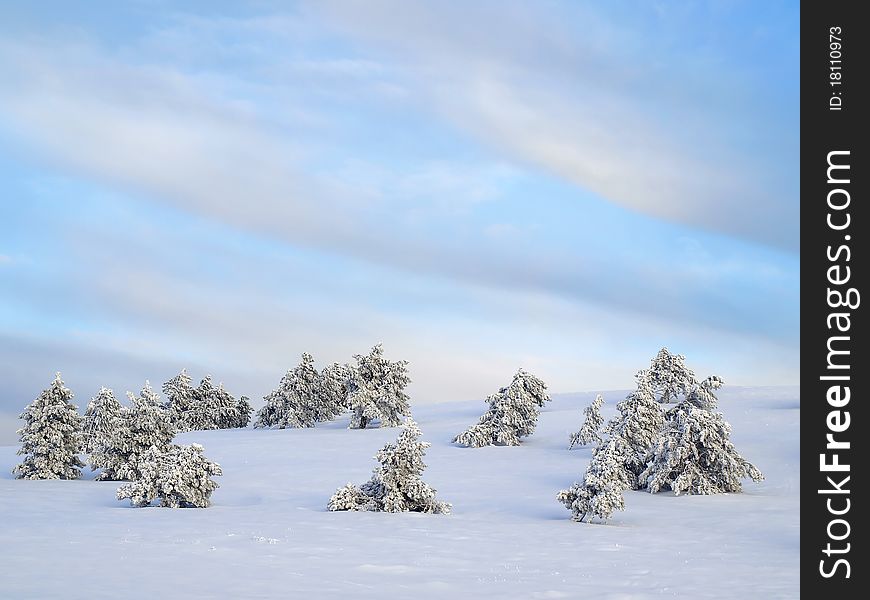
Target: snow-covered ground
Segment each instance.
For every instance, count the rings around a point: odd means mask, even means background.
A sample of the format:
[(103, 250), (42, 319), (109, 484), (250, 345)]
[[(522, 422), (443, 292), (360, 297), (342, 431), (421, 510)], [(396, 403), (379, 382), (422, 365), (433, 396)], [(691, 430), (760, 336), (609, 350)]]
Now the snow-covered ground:
[[(617, 512), (607, 525), (574, 523), (554, 495), (582, 476), (592, 449), (567, 450), (568, 436), (582, 423), (581, 409), (594, 399), (594, 392), (556, 396), (543, 410), (536, 433), (520, 447), (459, 448), (450, 444), (451, 437), (475, 421), (485, 408), (483, 401), (417, 406), (413, 413), (429, 443), (425, 478), (454, 509), (451, 515), (326, 512), (325, 505), (335, 489), (348, 482), (361, 483), (370, 477), (375, 451), (398, 435), (399, 429), (347, 430), (348, 417), (307, 430), (233, 430), (194, 432), (179, 436), (179, 441), (203, 443), (206, 456), (222, 465), (224, 473), (210, 509), (136, 509), (114, 499), (117, 483), (93, 481), (90, 471), (78, 481), (25, 481), (11, 479), (17, 447), (0, 447), (0, 598), (416, 598), (797, 598), (799, 594), (799, 388), (725, 388), (720, 392), (720, 408), (733, 426), (736, 448), (763, 471), (767, 479), (759, 484), (746, 481), (744, 494), (698, 497), (626, 492), (626, 512)], [(609, 418), (625, 392), (605, 393), (604, 417)]]

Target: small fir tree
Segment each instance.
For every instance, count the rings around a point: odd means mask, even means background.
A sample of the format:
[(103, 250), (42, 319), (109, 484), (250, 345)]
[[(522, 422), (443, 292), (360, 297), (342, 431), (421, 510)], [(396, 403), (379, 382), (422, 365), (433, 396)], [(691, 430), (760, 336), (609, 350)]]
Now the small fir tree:
[(316, 414), (320, 403), (319, 396), (321, 392), (320, 377), (314, 365), (313, 356), (304, 352), (300, 364), (286, 373), (280, 382), (278, 388), (264, 397), (266, 402), (257, 415), (254, 427), (277, 427), (283, 429), (289, 427), (313, 427), (316, 422)]
[(400, 434), (395, 444), (387, 444), (374, 456), (380, 465), (374, 469), (372, 479), (359, 487), (349, 484), (337, 491), (329, 501), (328, 506), (329, 511), (370, 511), (399, 512), (450, 513), (451, 504), (436, 500), (436, 491), (421, 479), (425, 466), (423, 459), (429, 443), (419, 441), (421, 432), (417, 424), (409, 417), (405, 421)]
[(349, 427), (355, 429), (365, 429), (372, 421), (378, 421), (381, 427), (391, 427), (400, 425), (402, 416), (410, 415), (409, 397), (404, 391), (410, 381), (407, 371), (408, 362), (403, 360), (392, 362), (384, 357), (382, 344), (375, 345), (368, 355), (355, 355), (356, 366), (352, 368), (347, 381), (348, 401), (352, 414)]
[(544, 382), (520, 368), (509, 386), (501, 389), (487, 398), (489, 408), (477, 423), (455, 437), (452, 442), (469, 447), (479, 447), (491, 445), (516, 446), (520, 444), (520, 439), (533, 433), (536, 427), (539, 409), (549, 399)]
[(152, 447), (162, 452), (170, 445), (175, 433), (167, 411), (160, 407), (159, 398), (146, 380), (145, 386), (137, 397), (128, 392), (128, 396), (131, 406), (122, 410), (116, 430), (107, 443), (92, 459), (93, 468), (102, 468), (103, 472), (96, 479), (101, 480), (135, 480), (139, 478), (138, 468), (142, 456)]
[(24, 426), (17, 431), (22, 446), (16, 453), (25, 457), (22, 463), (13, 468), (12, 473), (19, 479), (78, 479), (81, 475), (81, 469), (84, 465), (78, 456), (82, 445), (82, 425), (77, 406), (71, 403), (74, 393), (64, 385), (59, 372), (51, 385), (46, 389), (21, 413), (20, 417), (24, 422)]
[(240, 398), (236, 406), (236, 419), (233, 427), (238, 428), (243, 428), (247, 427), (250, 421), (253, 410), (248, 397), (243, 395)]
[(167, 399), (167, 406), (172, 421), (177, 431), (182, 432), (191, 431), (192, 412), (196, 403), (196, 391), (192, 384), (191, 378), (187, 373), (185, 368), (180, 373), (163, 384), (162, 389)]
[(88, 404), (83, 420), (84, 450), (88, 455), (98, 452), (101, 447), (105, 445), (107, 440), (112, 434), (116, 426), (122, 410), (122, 406), (111, 389), (101, 387), (97, 395), (92, 398)]
[[(625, 454), (626, 462), (625, 467), (637, 477), (646, 467), (646, 459), (664, 424), (664, 412), (660, 404), (656, 400), (651, 388), (645, 381), (641, 381), (637, 390), (628, 395), (625, 400), (617, 404), (619, 415), (610, 421), (606, 427), (606, 432), (613, 437), (619, 437), (628, 450)], [(639, 485), (635, 482), (631, 489), (636, 489)]]
[(129, 498), (132, 506), (141, 507), (149, 506), (156, 499), (160, 499), (160, 506), (170, 508), (207, 508), (210, 504), (210, 495), (220, 486), (210, 477), (223, 475), (220, 465), (210, 461), (203, 456), (203, 448), (200, 444), (182, 445), (171, 444), (161, 449), (155, 446), (151, 447), (140, 456), (137, 468), (139, 476), (135, 481), (121, 486), (116, 493), (119, 500)]
[(348, 365), (337, 363), (333, 363), (323, 369), (320, 376), (320, 404), (316, 413), (316, 417), (319, 422), (329, 421), (341, 415), (348, 407), (348, 399), (349, 393), (348, 384), (352, 371)]
[(625, 510), (623, 492), (633, 487), (637, 477), (624, 467), (632, 453), (620, 437), (614, 436), (596, 446), (582, 482), (575, 483), (569, 489), (560, 491), (556, 498), (571, 511), (573, 520), (582, 522), (588, 517), (596, 517), (603, 522), (610, 518), (615, 510)]
[(610, 437), (596, 446), (582, 482), (575, 483), (572, 487), (559, 493), (557, 499), (572, 511), (572, 519), (582, 522), (587, 516), (597, 517), (604, 522), (611, 517), (614, 510), (624, 510), (624, 500), (622, 495), (625, 490), (639, 488), (638, 477), (646, 466), (645, 458), (657, 437), (664, 421), (663, 411), (647, 381), (640, 378), (638, 388), (617, 405), (619, 415), (610, 421), (605, 429)]
[(237, 423), (239, 419), (239, 402), (224, 388), (223, 383), (220, 383), (213, 393), (211, 405), (212, 414), (214, 419), (213, 426), (214, 429), (228, 429), (237, 427)]
[(188, 424), (191, 430), (203, 430), (231, 428), (237, 419), (237, 401), (224, 389), (222, 383), (215, 387), (209, 374), (200, 383), (195, 390), (193, 407), (188, 413)]
[(591, 404), (584, 409), (585, 419), (579, 431), (572, 434), (570, 438), (569, 451), (576, 445), (582, 446), (593, 443), (598, 443), (602, 439), (599, 432), (604, 421), (601, 415), (600, 410), (603, 403), (603, 397), (599, 394)]

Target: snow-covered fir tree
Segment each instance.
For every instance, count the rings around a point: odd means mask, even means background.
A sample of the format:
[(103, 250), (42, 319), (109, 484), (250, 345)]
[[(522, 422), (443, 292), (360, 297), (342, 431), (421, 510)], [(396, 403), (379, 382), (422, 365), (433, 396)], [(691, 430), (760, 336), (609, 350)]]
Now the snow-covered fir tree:
[(139, 476), (138, 466), (143, 455), (153, 447), (160, 451), (165, 451), (173, 439), (175, 431), (167, 411), (161, 408), (158, 397), (147, 383), (138, 396), (128, 392), (128, 396), (131, 406), (122, 409), (114, 434), (108, 439), (106, 444), (92, 456), (92, 467), (104, 469), (97, 478), (99, 480), (136, 480)]
[(210, 504), (210, 495), (220, 486), (210, 477), (222, 475), (221, 466), (203, 457), (203, 448), (200, 444), (182, 445), (171, 444), (162, 449), (153, 446), (140, 456), (138, 466), (139, 478), (120, 487), (116, 493), (119, 500), (129, 498), (132, 506), (141, 507), (149, 506), (156, 499), (160, 499), (160, 506), (170, 508), (207, 508)]
[(236, 417), (235, 424), (231, 427), (238, 428), (243, 428), (247, 427), (250, 421), (253, 410), (248, 397), (243, 395), (240, 398), (236, 406)]
[(664, 423), (664, 413), (646, 379), (639, 378), (638, 388), (617, 405), (619, 414), (604, 427), (609, 438), (598, 443), (586, 471), (583, 481), (575, 483), (570, 489), (561, 491), (556, 498), (572, 511), (572, 519), (582, 521), (588, 516), (596, 517), (605, 522), (615, 510), (624, 510), (623, 491), (639, 488), (639, 476), (646, 466), (646, 458)]
[(496, 393), (489, 396), (486, 401), (489, 405), (487, 412), (473, 425), (453, 439), (454, 443), (470, 447), (479, 447), (491, 445), (516, 446), (520, 444), (520, 439), (533, 433), (536, 427), (539, 410), (549, 398), (546, 392), (546, 385), (538, 378), (520, 368), (509, 386), (502, 388)]
[(330, 511), (363, 511), (449, 513), (451, 504), (436, 500), (436, 491), (422, 480), (422, 475), (425, 468), (424, 458), (426, 449), (431, 444), (419, 441), (421, 432), (417, 424), (409, 417), (405, 421), (395, 444), (386, 444), (375, 457), (379, 464), (374, 470), (371, 480), (358, 487), (350, 483), (336, 492), (327, 504)]
[(177, 431), (184, 432), (192, 430), (190, 423), (192, 412), (196, 403), (196, 391), (192, 384), (192, 379), (187, 373), (185, 368), (180, 373), (163, 384), (162, 389), (167, 399), (167, 406), (172, 421)]
[(106, 444), (107, 439), (111, 436), (116, 426), (122, 410), (122, 406), (111, 389), (101, 387), (98, 393), (88, 403), (83, 420), (84, 451), (89, 455), (97, 451)]
[(649, 368), (639, 371), (636, 376), (639, 383), (642, 379), (648, 385), (658, 400), (665, 404), (679, 401), (687, 395), (698, 383), (694, 372), (685, 365), (686, 356), (679, 354), (671, 354), (666, 347), (663, 347), (652, 360)]
[(82, 446), (82, 424), (78, 409), (72, 402), (73, 392), (64, 385), (59, 372), (51, 385), (46, 389), (21, 413), (20, 417), (24, 422), (24, 426), (17, 431), (22, 446), (16, 454), (24, 456), (23, 462), (15, 467), (12, 472), (17, 479), (78, 479), (81, 475), (81, 469), (84, 465), (78, 456)]
[(212, 428), (217, 429), (228, 429), (237, 427), (237, 423), (239, 419), (239, 402), (224, 387), (222, 382), (213, 390), (210, 407), (213, 418)]
[(741, 479), (749, 478), (757, 482), (764, 479), (759, 469), (740, 455), (730, 440), (731, 427), (720, 413), (693, 407), (686, 404), (673, 409), (673, 415), (669, 415), (667, 425), (653, 449), (650, 462), (640, 476), (640, 480), (651, 493), (669, 489), (676, 494), (715, 494), (742, 491)]
[(364, 429), (373, 421), (378, 421), (381, 427), (391, 427), (400, 425), (402, 416), (410, 415), (409, 396), (404, 392), (410, 381), (407, 371), (407, 361), (402, 360), (393, 362), (385, 359), (382, 344), (375, 345), (368, 355), (355, 355), (356, 365), (352, 368), (347, 381), (348, 403), (352, 414), (349, 428)]
[(247, 401), (243, 404), (235, 399), (221, 384), (215, 386), (210, 375), (206, 375), (197, 387), (193, 387), (191, 378), (183, 369), (179, 374), (163, 384), (163, 390), (168, 399), (166, 405), (177, 431), (181, 432), (188, 431), (245, 427), (250, 419), (251, 408)]
[(320, 376), (315, 367), (313, 356), (303, 352), (300, 364), (286, 373), (279, 383), (278, 387), (264, 397), (266, 403), (258, 412), (254, 427), (275, 427), (282, 428), (313, 427), (317, 420), (317, 411), (320, 405), (319, 397), (321, 393)]
[[(664, 424), (664, 412), (660, 403), (656, 401), (654, 393), (646, 381), (640, 380), (637, 390), (628, 395), (625, 400), (617, 404), (619, 414), (606, 425), (605, 430), (611, 437), (620, 437), (627, 450), (625, 454), (626, 463), (625, 467), (637, 477), (645, 468), (647, 457)], [(637, 490), (638, 484), (636, 480), (631, 487)]]
[(319, 422), (329, 421), (337, 417), (348, 409), (348, 399), (349, 393), (348, 384), (352, 371), (348, 365), (337, 363), (333, 363), (323, 369), (320, 375), (320, 404), (316, 417)]
[(602, 522), (611, 517), (614, 510), (625, 510), (623, 492), (633, 487), (637, 477), (625, 467), (633, 452), (618, 435), (600, 443), (593, 452), (593, 456), (587, 468), (583, 481), (575, 483), (569, 489), (560, 491), (556, 498), (572, 512), (572, 519), (581, 522), (588, 517), (598, 517)]
[(740, 455), (730, 440), (731, 427), (722, 414), (715, 411), (717, 404), (713, 391), (722, 385), (722, 380), (714, 376), (697, 385), (687, 395), (685, 400), (667, 412), (666, 423), (648, 457), (648, 464), (639, 477), (639, 483), (653, 493), (669, 488), (676, 494), (712, 494), (742, 491), (742, 479), (749, 478), (756, 482), (764, 479), (759, 469)]
[(209, 374), (200, 383), (194, 391), (194, 400), (191, 408), (187, 413), (186, 422), (190, 430), (205, 430), (231, 428), (236, 421), (237, 411), (237, 401), (224, 389), (222, 384), (215, 387)]
[(602, 395), (598, 394), (591, 404), (584, 409), (585, 419), (579, 431), (574, 433), (570, 437), (569, 449), (571, 449), (576, 445), (583, 446), (594, 442), (597, 443), (601, 441), (601, 437), (599, 432), (604, 421), (601, 415), (600, 410), (604, 400)]

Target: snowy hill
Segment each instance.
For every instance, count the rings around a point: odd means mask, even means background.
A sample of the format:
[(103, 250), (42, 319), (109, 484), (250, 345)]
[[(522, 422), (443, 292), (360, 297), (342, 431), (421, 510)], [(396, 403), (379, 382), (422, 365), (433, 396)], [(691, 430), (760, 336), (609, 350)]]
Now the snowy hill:
[[(537, 431), (519, 447), (460, 448), (449, 443), (453, 436), (475, 421), (485, 408), (483, 401), (420, 406), (413, 409), (426, 441), (431, 442), (424, 477), (453, 508), (451, 515), (326, 512), (329, 496), (346, 482), (361, 483), (370, 477), (375, 451), (398, 435), (398, 429), (347, 430), (348, 418), (302, 430), (227, 430), (184, 433), (177, 440), (204, 444), (206, 456), (222, 465), (224, 473), (210, 509), (136, 509), (114, 499), (118, 483), (93, 481), (90, 471), (78, 481), (25, 481), (11, 479), (17, 446), (0, 447), (0, 598), (148, 598), (450, 598), (795, 598), (799, 596), (799, 388), (725, 388), (719, 393), (721, 411), (733, 426), (732, 440), (740, 452), (760, 468), (767, 479), (759, 485), (746, 480), (744, 494), (678, 497), (666, 493), (626, 492), (626, 512), (617, 512), (607, 525), (574, 523), (554, 495), (582, 476), (592, 449), (567, 450), (568, 437), (582, 422), (581, 410), (594, 398), (594, 393), (558, 395), (543, 410)], [(610, 418), (625, 392), (605, 392), (604, 417)]]

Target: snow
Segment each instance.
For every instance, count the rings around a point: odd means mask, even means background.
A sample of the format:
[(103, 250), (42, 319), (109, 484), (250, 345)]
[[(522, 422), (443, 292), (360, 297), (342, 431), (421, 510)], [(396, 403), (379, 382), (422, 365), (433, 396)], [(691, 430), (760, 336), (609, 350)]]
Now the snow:
[[(369, 479), (377, 450), (398, 436), (397, 428), (348, 430), (349, 415), (312, 429), (196, 431), (177, 436), (176, 443), (202, 443), (206, 457), (221, 464), (223, 473), (209, 509), (134, 508), (114, 498), (118, 482), (95, 482), (90, 471), (77, 481), (16, 481), (9, 472), (18, 461), (15, 446), (0, 447), (0, 598), (213, 597), (280, 598), (605, 598), (795, 598), (799, 596), (799, 388), (726, 388), (719, 391), (720, 409), (733, 427), (732, 439), (738, 451), (764, 471), (764, 482), (744, 481), (744, 494), (676, 497), (669, 493), (625, 492), (626, 511), (615, 513), (607, 525), (574, 523), (555, 495), (583, 476), (592, 448), (565, 449), (581, 410), (595, 398), (595, 392), (552, 396), (554, 400), (542, 409), (537, 430), (518, 447), (461, 448), (449, 442), (485, 409), (483, 401), (411, 406), (429, 447), (424, 478), (453, 508), (453, 514), (327, 512), (326, 503), (339, 486)], [(603, 416), (609, 419), (626, 392), (604, 392)]]

